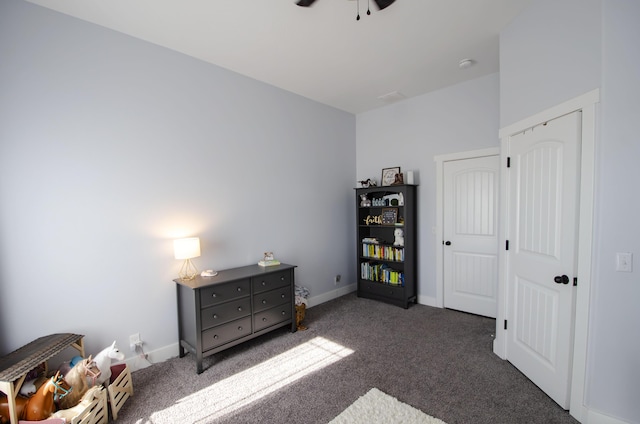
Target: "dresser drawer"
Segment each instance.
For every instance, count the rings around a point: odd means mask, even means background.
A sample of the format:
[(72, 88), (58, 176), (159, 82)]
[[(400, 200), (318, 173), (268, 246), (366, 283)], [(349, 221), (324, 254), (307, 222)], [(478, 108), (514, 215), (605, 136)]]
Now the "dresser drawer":
[(203, 329), (205, 329), (232, 321), (241, 317), (249, 315), (251, 312), (250, 297), (245, 297), (229, 302), (215, 305), (201, 310), (201, 324)]
[(288, 303), (284, 303), (276, 307), (256, 313), (254, 316), (254, 332), (256, 332), (279, 323), (290, 319), (292, 315), (292, 307), (290, 302)]
[(287, 286), (291, 286), (291, 273), (286, 271), (282, 272), (278, 272), (267, 274), (260, 276), (252, 278), (253, 292), (258, 293), (265, 291), (271, 290), (280, 287)]
[(243, 279), (223, 284), (215, 285), (204, 288), (200, 292), (200, 300), (202, 308), (223, 302), (229, 301), (241, 297), (250, 295), (250, 279)]
[(251, 316), (246, 317), (206, 330), (202, 332), (202, 350), (204, 351), (212, 349), (248, 335), (252, 333), (251, 322)]
[(253, 296), (254, 302), (254, 312), (258, 312), (263, 310), (268, 309), (280, 304), (287, 302), (291, 304), (291, 286), (288, 286), (265, 292), (260, 293)]
[(394, 299), (404, 299), (404, 288), (373, 282), (364, 281), (360, 283), (360, 290), (364, 292), (370, 293), (375, 295), (388, 297)]

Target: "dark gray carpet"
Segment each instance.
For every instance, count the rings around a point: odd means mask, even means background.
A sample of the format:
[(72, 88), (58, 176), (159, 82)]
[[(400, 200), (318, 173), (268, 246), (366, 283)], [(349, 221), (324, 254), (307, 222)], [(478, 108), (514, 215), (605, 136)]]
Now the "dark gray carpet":
[[(358, 298), (354, 293), (308, 309), (305, 323), (310, 329), (291, 333), (285, 328), (205, 359), (205, 372), (196, 375), (194, 357), (190, 354), (183, 358), (175, 358), (132, 373), (135, 395), (128, 400), (118, 415), (118, 423), (302, 423), (327, 423), (373, 387), (450, 424), (463, 423), (578, 423), (515, 368), (491, 353), (496, 320), (449, 310), (414, 304), (407, 310), (380, 302)], [(319, 336), (351, 349), (354, 353), (219, 418), (211, 418), (207, 411), (215, 409), (215, 399), (200, 403), (195, 409), (202, 409), (199, 419), (176, 416), (173, 405), (184, 403), (184, 398), (196, 393)], [(238, 385), (227, 389), (231, 392), (247, 390)]]

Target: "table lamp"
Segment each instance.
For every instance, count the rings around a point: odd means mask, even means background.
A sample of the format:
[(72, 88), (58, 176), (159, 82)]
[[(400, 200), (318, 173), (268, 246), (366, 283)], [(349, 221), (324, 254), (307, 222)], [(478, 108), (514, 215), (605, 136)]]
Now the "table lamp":
[(179, 278), (185, 281), (194, 279), (198, 272), (198, 271), (191, 261), (192, 258), (198, 257), (201, 255), (200, 248), (200, 242), (198, 237), (193, 237), (174, 240), (174, 253), (175, 259), (185, 259), (179, 271)]

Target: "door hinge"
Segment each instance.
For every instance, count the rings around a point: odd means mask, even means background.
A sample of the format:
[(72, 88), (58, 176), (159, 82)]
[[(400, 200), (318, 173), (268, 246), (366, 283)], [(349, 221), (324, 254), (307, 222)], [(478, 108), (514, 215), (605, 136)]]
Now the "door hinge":
[(509, 157), (507, 157), (507, 168), (510, 168), (511, 162), (511, 158)]
[(505, 318), (504, 323), (504, 330), (507, 330), (507, 321)]
[(578, 281), (577, 277), (574, 277), (573, 282), (573, 286), (577, 286), (578, 282)]
[(508, 252), (509, 248), (509, 240), (506, 240), (506, 249)]

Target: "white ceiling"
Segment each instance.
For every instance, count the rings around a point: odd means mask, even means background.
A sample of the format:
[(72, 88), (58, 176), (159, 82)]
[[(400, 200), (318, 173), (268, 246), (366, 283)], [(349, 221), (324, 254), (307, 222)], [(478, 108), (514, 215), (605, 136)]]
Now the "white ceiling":
[[(366, 14), (368, 0), (317, 0), (313, 7), (305, 8), (296, 5), (294, 0), (26, 0), (34, 3), (186, 54), (348, 112), (358, 113), (389, 104), (377, 97), (396, 91), (407, 97), (413, 97), (454, 84), (498, 71), (498, 52), (499, 32), (533, 0), (399, 0), (384, 10), (379, 10), (371, 0), (371, 15)], [(459, 69), (458, 62), (465, 58), (472, 58), (477, 63), (468, 69)], [(356, 22), (358, 3), (361, 19)]]

